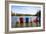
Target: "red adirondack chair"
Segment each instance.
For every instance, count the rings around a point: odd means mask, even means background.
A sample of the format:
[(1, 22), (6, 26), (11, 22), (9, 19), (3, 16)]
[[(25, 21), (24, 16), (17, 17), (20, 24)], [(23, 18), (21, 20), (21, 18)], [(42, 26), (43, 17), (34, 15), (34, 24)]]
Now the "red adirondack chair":
[(18, 18), (20, 19), (20, 25), (23, 26), (23, 21), (24, 23), (23, 17)]

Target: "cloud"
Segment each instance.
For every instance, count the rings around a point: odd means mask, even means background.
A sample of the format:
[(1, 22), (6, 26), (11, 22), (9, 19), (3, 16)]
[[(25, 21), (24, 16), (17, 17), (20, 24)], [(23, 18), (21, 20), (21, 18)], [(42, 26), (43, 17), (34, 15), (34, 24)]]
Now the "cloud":
[(42, 9), (40, 7), (30, 6), (12, 6), (11, 10), (13, 11), (11, 12), (22, 14), (33, 14), (34, 15), (35, 14), (40, 10)]

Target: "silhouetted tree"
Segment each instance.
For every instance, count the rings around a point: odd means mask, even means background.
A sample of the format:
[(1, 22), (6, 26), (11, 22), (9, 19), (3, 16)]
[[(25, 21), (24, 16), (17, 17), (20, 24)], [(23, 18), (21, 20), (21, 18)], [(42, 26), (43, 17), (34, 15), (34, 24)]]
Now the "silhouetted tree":
[(41, 10), (39, 10), (36, 15), (39, 19), (39, 25), (40, 23), (39, 27), (41, 24)]
[(11, 16), (15, 16), (15, 12), (14, 14), (11, 10)]
[(41, 11), (39, 10), (36, 15), (36, 16), (41, 17)]

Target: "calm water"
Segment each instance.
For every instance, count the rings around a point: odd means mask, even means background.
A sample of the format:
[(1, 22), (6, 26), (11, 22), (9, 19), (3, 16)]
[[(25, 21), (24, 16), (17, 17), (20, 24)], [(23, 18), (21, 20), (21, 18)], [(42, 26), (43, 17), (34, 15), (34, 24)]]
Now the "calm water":
[[(13, 16), (11, 17), (12, 27), (15, 27), (16, 21), (19, 21), (19, 16)], [(29, 22), (33, 19), (34, 19), (38, 16), (23, 16), (24, 20), (25, 23), (25, 18), (28, 17), (29, 18)]]

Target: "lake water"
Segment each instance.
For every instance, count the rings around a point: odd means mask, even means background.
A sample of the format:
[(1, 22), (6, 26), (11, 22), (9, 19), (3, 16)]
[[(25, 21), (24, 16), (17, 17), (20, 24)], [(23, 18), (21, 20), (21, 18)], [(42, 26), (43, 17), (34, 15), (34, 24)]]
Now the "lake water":
[[(21, 16), (11, 16), (11, 21), (12, 27), (15, 27), (16, 21), (19, 21), (19, 17)], [(25, 23), (25, 18), (29, 18), (29, 22), (36, 18), (38, 16), (23, 16), (24, 20)]]

